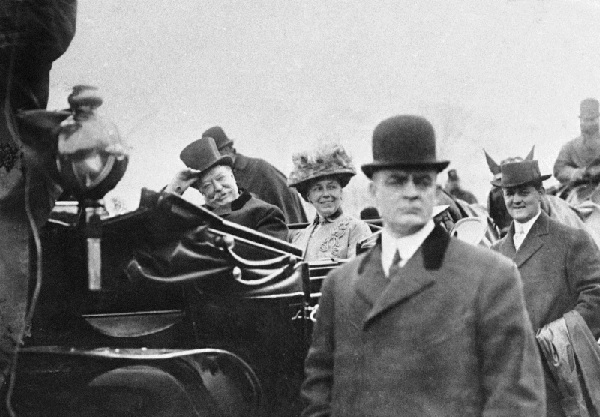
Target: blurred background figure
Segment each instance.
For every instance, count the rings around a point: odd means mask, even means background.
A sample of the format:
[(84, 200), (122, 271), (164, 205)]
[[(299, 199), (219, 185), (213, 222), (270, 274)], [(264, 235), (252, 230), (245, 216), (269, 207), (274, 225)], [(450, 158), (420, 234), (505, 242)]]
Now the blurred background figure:
[[(22, 343), (26, 327), (26, 310), (29, 303), (28, 292), (32, 287), (30, 280), (30, 257), (36, 256), (29, 244), (32, 233), (37, 239), (39, 229), (46, 220), (60, 191), (56, 178), (52, 178), (47, 168), (53, 162), (52, 136), (48, 129), (18, 126), (16, 116), (19, 111), (45, 109), (49, 98), (49, 75), (53, 62), (66, 51), (75, 34), (76, 16), (76, 1), (35, 2), (11, 0), (2, 0), (0, 4), (0, 225), (0, 321), (0, 388), (13, 362), (15, 349)], [(4, 415), (4, 410), (0, 408), (0, 415)]]
[(448, 172), (448, 179), (446, 184), (444, 188), (446, 192), (450, 194), (452, 197), (460, 199), (470, 204), (477, 204), (478, 202), (476, 198), (473, 193), (462, 188), (458, 174), (456, 169), (450, 169)]
[(290, 236), (291, 243), (304, 250), (305, 254), (304, 260), (308, 262), (320, 260), (346, 259), (355, 256), (357, 243), (371, 235), (371, 229), (365, 222), (343, 213), (342, 207), (343, 195), (343, 189), (356, 173), (352, 160), (341, 145), (326, 145), (313, 152), (306, 152), (297, 154), (293, 156), (294, 168), (288, 179), (290, 186), (295, 187), (303, 198), (315, 207), (317, 214), (314, 220), (307, 228), (293, 231)]
[(587, 98), (580, 102), (580, 127), (581, 135), (569, 141), (562, 147), (554, 165), (553, 173), (557, 180), (563, 185), (567, 185), (579, 181), (584, 180), (588, 177), (596, 176), (600, 171), (597, 165), (597, 159), (600, 158), (600, 119), (599, 102), (594, 98)]

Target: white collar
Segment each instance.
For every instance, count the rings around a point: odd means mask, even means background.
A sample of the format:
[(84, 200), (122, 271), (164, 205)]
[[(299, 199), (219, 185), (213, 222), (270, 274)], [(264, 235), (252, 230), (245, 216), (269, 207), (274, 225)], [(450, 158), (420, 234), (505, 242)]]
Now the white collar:
[(399, 238), (394, 236), (384, 227), (382, 231), (382, 266), (385, 273), (387, 274), (391, 266), (395, 252), (398, 250), (402, 261), (398, 264), (402, 268), (419, 248), (435, 227), (433, 220), (429, 220), (420, 230), (413, 234)]
[(520, 231), (524, 232), (524, 236), (527, 236), (533, 225), (537, 220), (539, 217), (541, 213), (541, 207), (537, 214), (534, 217), (528, 221), (524, 223), (520, 223), (516, 221), (514, 221), (515, 233), (516, 234)]

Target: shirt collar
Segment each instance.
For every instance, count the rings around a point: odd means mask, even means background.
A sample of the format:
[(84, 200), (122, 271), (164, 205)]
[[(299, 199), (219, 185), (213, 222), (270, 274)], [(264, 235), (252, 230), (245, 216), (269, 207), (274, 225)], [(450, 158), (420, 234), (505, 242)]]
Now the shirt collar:
[(433, 220), (429, 220), (420, 230), (413, 234), (399, 238), (397, 238), (384, 228), (382, 231), (382, 265), (383, 269), (386, 274), (391, 266), (395, 252), (398, 250), (401, 258), (400, 267), (404, 266), (416, 252), (425, 240), (434, 229), (434, 224)]
[(332, 223), (334, 221), (338, 218), (343, 214), (343, 210), (340, 206), (336, 211), (335, 213), (334, 213), (328, 218), (323, 217), (317, 213), (313, 223), (316, 224)]
[(537, 214), (531, 219), (528, 221), (524, 223), (514, 222), (515, 231), (515, 235), (516, 234), (520, 232), (524, 233), (525, 237), (528, 234), (532, 227), (539, 217), (541, 213), (541, 209), (539, 209)]

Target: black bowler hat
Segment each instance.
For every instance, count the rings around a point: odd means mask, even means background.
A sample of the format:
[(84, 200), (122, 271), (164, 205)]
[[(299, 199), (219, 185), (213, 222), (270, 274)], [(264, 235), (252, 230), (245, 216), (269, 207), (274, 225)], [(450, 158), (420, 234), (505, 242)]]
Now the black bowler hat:
[(374, 129), (372, 142), (373, 156), (373, 162), (362, 165), (362, 171), (370, 179), (375, 171), (383, 169), (395, 168), (416, 169), (432, 169), (440, 172), (449, 165), (449, 161), (436, 159), (436, 141), (434, 127), (423, 117), (411, 115), (401, 115), (385, 119)]
[(233, 166), (233, 159), (229, 156), (220, 154), (213, 138), (211, 137), (205, 137), (192, 142), (183, 149), (180, 154), (180, 158), (185, 165), (189, 168), (201, 171), (201, 174), (217, 165), (222, 165)]
[(214, 139), (214, 140), (219, 151), (229, 145), (233, 144), (232, 140), (228, 138), (223, 129), (219, 126), (215, 126), (208, 129), (202, 134), (202, 138), (210, 137)]
[(537, 160), (522, 160), (524, 161), (512, 162), (503, 164), (501, 167), (502, 179), (498, 182), (491, 181), (493, 185), (498, 185), (504, 188), (509, 188), (513, 187), (539, 183), (550, 178), (551, 175), (541, 175)]

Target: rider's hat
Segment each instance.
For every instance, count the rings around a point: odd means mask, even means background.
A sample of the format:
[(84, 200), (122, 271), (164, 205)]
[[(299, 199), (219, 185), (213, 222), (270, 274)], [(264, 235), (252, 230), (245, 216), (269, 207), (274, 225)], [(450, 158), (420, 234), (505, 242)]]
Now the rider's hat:
[(580, 104), (580, 113), (579, 118), (583, 118), (585, 117), (590, 118), (594, 118), (600, 116), (599, 107), (599, 103), (597, 99), (591, 98), (587, 98), (582, 100)]
[(383, 120), (374, 130), (372, 141), (373, 162), (362, 165), (362, 170), (367, 177), (371, 178), (374, 172), (378, 170), (393, 168), (416, 169), (432, 169), (439, 172), (448, 167), (449, 161), (445, 160), (437, 160), (436, 153), (436, 140), (434, 128), (429, 121), (422, 117), (411, 115), (400, 115)]
[(357, 174), (351, 158), (340, 144), (330, 144), (322, 146), (311, 152), (302, 152), (293, 155), (293, 161), (294, 167), (288, 178), (288, 185), (296, 188), (305, 199), (309, 184), (313, 180), (325, 177), (334, 176), (339, 182), (341, 187), (345, 187), (353, 176)]
[(190, 168), (201, 171), (200, 175), (217, 165), (222, 165), (233, 166), (233, 159), (229, 156), (220, 154), (214, 139), (211, 137), (206, 137), (204, 138), (198, 139), (185, 147), (180, 154), (180, 158), (185, 165)]
[(501, 166), (502, 173), (502, 177), (498, 184), (492, 181), (492, 185), (498, 185), (504, 188), (509, 188), (519, 186), (537, 184), (548, 179), (552, 175), (541, 175), (541, 174), (537, 160), (523, 160), (516, 162), (510, 162), (506, 163)]

